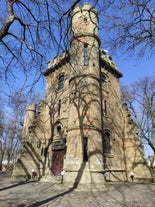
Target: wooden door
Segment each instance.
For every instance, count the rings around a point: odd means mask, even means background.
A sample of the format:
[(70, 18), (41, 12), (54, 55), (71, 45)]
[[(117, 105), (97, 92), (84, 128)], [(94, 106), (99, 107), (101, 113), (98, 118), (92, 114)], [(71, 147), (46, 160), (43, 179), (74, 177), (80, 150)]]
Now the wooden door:
[(56, 150), (58, 151), (53, 151), (52, 160), (51, 171), (53, 175), (57, 176), (61, 175), (61, 172), (63, 168), (63, 164), (64, 150)]

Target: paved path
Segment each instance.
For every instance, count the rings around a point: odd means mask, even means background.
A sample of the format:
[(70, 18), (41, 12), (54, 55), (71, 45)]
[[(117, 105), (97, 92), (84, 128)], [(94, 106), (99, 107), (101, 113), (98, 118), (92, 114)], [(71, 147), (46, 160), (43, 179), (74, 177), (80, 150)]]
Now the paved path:
[(61, 189), (56, 189), (51, 183), (35, 182), (35, 181), (19, 183), (11, 183), (10, 178), (5, 175), (0, 175), (0, 207), (38, 207), (42, 206), (47, 207), (155, 207), (155, 184), (149, 184), (145, 185), (139, 184), (120, 184), (110, 185), (108, 188), (101, 192), (82, 192), (73, 190)]

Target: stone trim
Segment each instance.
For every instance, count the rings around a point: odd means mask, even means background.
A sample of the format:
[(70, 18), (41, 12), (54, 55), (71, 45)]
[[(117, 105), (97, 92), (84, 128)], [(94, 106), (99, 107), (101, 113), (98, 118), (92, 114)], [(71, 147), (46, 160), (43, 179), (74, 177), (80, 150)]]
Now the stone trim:
[(79, 37), (83, 37), (84, 36), (85, 37), (90, 36), (88, 37), (92, 37), (96, 39), (100, 47), (101, 42), (100, 41), (100, 37), (99, 39), (98, 35), (90, 33), (82, 32), (84, 33), (80, 33), (74, 34), (70, 41), (70, 44), (72, 44), (72, 42), (74, 39), (78, 39)]

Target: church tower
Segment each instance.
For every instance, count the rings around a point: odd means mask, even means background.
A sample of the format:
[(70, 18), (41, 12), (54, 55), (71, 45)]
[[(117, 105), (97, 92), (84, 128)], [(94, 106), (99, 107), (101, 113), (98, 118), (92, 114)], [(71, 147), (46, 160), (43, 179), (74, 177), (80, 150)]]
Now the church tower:
[(65, 177), (66, 183), (68, 178), (69, 181), (79, 182), (81, 186), (82, 185), (88, 184), (92, 185), (95, 178), (95, 185), (102, 185), (103, 174), (99, 173), (103, 171), (103, 162), (102, 135), (102, 123), (101, 98), (100, 89), (101, 85), (100, 80), (99, 52), (100, 41), (98, 37), (98, 22), (97, 11), (90, 6), (89, 4), (85, 3), (81, 9), (78, 5), (74, 10), (72, 16), (72, 33), (70, 53), (70, 59), (71, 69), (69, 83), (70, 92), (69, 93), (69, 98), (70, 104), (68, 125), (67, 146), (67, 150), (65, 166), (66, 173)]

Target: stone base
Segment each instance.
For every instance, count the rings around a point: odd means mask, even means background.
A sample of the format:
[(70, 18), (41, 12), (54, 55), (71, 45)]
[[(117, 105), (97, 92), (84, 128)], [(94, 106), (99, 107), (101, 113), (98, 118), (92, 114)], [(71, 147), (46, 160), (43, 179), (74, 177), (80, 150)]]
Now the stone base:
[(23, 174), (19, 175), (16, 175), (12, 174), (11, 179), (13, 181), (21, 181), (19, 182), (30, 180), (31, 178), (31, 176), (27, 175), (21, 175)]
[(45, 175), (41, 177), (40, 182), (49, 182), (53, 184), (62, 184), (63, 180), (62, 182), (62, 176), (57, 176)]
[(68, 172), (70, 171), (66, 172), (63, 178), (63, 184), (69, 188), (72, 188), (74, 190), (80, 190), (85, 191), (89, 190), (94, 191), (101, 191), (105, 189), (105, 182), (104, 175), (102, 173), (96, 172), (91, 172), (87, 171), (81, 172)]
[[(145, 162), (139, 162), (133, 169), (134, 174), (134, 178), (133, 181), (137, 183), (149, 183), (153, 181), (153, 175), (150, 168), (147, 166)], [(131, 181), (131, 175), (129, 170), (128, 175), (128, 180)]]

